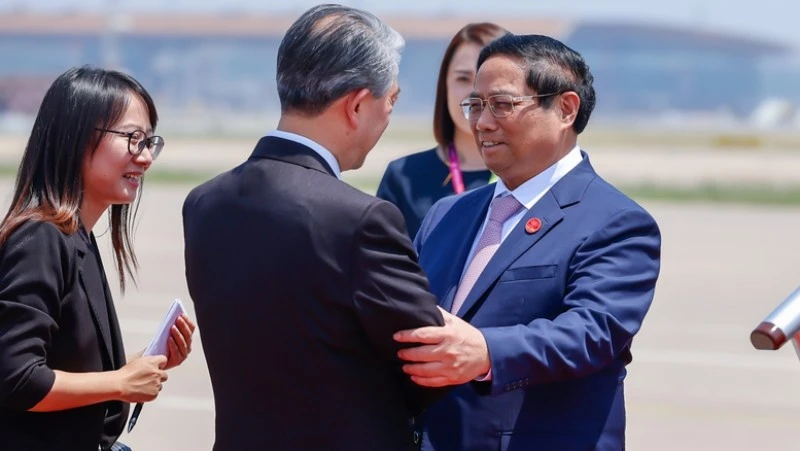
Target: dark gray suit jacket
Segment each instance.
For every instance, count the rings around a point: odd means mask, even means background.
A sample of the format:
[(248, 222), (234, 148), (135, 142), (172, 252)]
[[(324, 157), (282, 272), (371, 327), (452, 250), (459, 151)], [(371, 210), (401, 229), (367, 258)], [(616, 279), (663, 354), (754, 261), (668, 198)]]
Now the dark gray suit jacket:
[(214, 392), (216, 411), (216, 450), (263, 449), (290, 450), (396, 450), (416, 447), (408, 420), (429, 404), (441, 391), (419, 388), (402, 373), (394, 331), (443, 323), (397, 208), (389, 203), (366, 194), (337, 179), (320, 156), (302, 144), (276, 137), (262, 138), (248, 161), (191, 191), (183, 206), (186, 274)]

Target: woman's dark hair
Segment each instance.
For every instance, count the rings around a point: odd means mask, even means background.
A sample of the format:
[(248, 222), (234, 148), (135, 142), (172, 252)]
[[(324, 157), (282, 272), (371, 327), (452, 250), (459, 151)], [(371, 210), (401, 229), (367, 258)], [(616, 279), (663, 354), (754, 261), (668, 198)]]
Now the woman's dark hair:
[(471, 23), (465, 26), (454, 35), (445, 51), (439, 71), (433, 117), (433, 128), (435, 140), (442, 148), (446, 148), (454, 140), (455, 124), (448, 110), (447, 87), (447, 73), (455, 53), (463, 43), (472, 43), (483, 47), (495, 39), (509, 33), (504, 28), (492, 23), (485, 22), (483, 23)]
[[(43, 99), (17, 173), (14, 195), (8, 212), (0, 225), (0, 247), (20, 225), (29, 220), (46, 221), (54, 224), (65, 234), (75, 233), (80, 225), (79, 211), (83, 198), (82, 164), (87, 157), (93, 155), (107, 132), (96, 130), (113, 128), (126, 111), (132, 95), (139, 96), (146, 106), (151, 126), (155, 129), (158, 118), (155, 106), (151, 97), (137, 80), (121, 72), (86, 66), (70, 69), (58, 77), (49, 88)], [(132, 245), (131, 229), (134, 223), (141, 191), (140, 189), (132, 205), (112, 205), (109, 211), (109, 222), (116, 267), (120, 281), (120, 288), (124, 293), (126, 272), (135, 280), (133, 271), (139, 267)]]

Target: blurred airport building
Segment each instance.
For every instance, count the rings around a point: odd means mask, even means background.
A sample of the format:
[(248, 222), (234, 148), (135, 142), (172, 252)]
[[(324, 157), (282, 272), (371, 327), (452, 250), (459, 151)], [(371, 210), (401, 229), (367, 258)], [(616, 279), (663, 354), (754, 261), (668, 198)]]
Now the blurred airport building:
[[(697, 29), (671, 27), (658, 24), (544, 20), (533, 17), (384, 17), (408, 39), (401, 66), (402, 98), (396, 114), (430, 118), (440, 60), (452, 33), (468, 22), (491, 20), (514, 32), (547, 34), (560, 39), (583, 54), (593, 70), (598, 96), (596, 119), (607, 121), (677, 121), (689, 124), (749, 124), (762, 128), (797, 123), (793, 107), (800, 104), (800, 60), (796, 49), (779, 43)], [(41, 13), (9, 12), (0, 14), (0, 115), (6, 118), (4, 129), (15, 122), (8, 117), (26, 117), (36, 112), (41, 97), (55, 76), (74, 65), (93, 64), (122, 69), (134, 75), (153, 93), (160, 108), (171, 112), (172, 116), (186, 118), (187, 126), (198, 117), (231, 117), (244, 118), (278, 114), (279, 108), (275, 84), (276, 53), (281, 37), (295, 16), (229, 14), (201, 15), (111, 13), (107, 14), (66, 13), (49, 15)]]

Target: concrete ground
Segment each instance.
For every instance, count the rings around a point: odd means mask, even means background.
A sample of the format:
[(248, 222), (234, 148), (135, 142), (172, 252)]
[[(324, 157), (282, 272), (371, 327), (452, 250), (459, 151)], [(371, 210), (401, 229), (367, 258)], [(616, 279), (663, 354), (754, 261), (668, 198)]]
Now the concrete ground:
[[(775, 352), (755, 351), (748, 342), (749, 331), (800, 283), (800, 208), (754, 207), (642, 202), (660, 224), (663, 237), (662, 271), (654, 305), (633, 345), (634, 358), (626, 384), (628, 419), (628, 449), (648, 451), (794, 449), (796, 426), (800, 420), (800, 362), (790, 347)], [(194, 316), (184, 281), (180, 209), (190, 185), (150, 185), (146, 186), (135, 243), (141, 266), (138, 290), (133, 288), (123, 297), (115, 297), (128, 352), (144, 348), (173, 297), (183, 298)], [(710, 178), (732, 181), (756, 178), (758, 182), (777, 180), (791, 184), (800, 168), (800, 156), (778, 151), (751, 152), (706, 150), (702, 152), (649, 149), (645, 151), (590, 148), (595, 167), (611, 181), (663, 180), (691, 184)], [(138, 451), (211, 449), (214, 436), (213, 396), (202, 352), (202, 330), (191, 358), (173, 372), (158, 401), (146, 405), (135, 430), (121, 439)], [(227, 143), (187, 142), (169, 147), (159, 164), (179, 168), (189, 167), (213, 170), (231, 166), (251, 152), (253, 140)], [(371, 156), (364, 171), (375, 176), (392, 156), (425, 147), (421, 144), (411, 149), (384, 143)], [(0, 180), (0, 204), (4, 213), (11, 194), (11, 180)], [(14, 152), (0, 144), (1, 161), (14, 160)], [(253, 387), (254, 396), (274, 390), (281, 387)], [(101, 245), (108, 249), (108, 236), (100, 236)], [(105, 256), (106, 266), (113, 269), (109, 254)], [(99, 235), (105, 228), (99, 224), (95, 231)]]

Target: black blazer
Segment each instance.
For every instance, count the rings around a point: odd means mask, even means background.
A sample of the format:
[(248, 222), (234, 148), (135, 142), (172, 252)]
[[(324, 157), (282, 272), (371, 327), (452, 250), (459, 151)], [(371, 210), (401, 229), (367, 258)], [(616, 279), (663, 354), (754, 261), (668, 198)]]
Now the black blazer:
[(113, 401), (64, 411), (41, 413), (29, 412), (50, 390), (55, 378), (54, 370), (77, 373), (106, 371), (120, 368), (126, 361), (116, 314), (94, 238), (81, 227), (72, 235), (64, 235), (52, 223), (28, 221), (12, 234), (0, 251), (0, 445), (3, 450), (98, 450), (98, 444), (108, 448), (121, 433), (128, 414), (128, 403)]
[(416, 386), (402, 372), (392, 334), (398, 330), (444, 324), (405, 229), (402, 216), (394, 205), (366, 194), (337, 179), (320, 156), (301, 144), (275, 137), (262, 138), (248, 161), (192, 190), (183, 206), (186, 274), (214, 392), (216, 412), (216, 450), (263, 449), (286, 450), (398, 450), (416, 447), (409, 421), (441, 392)]

